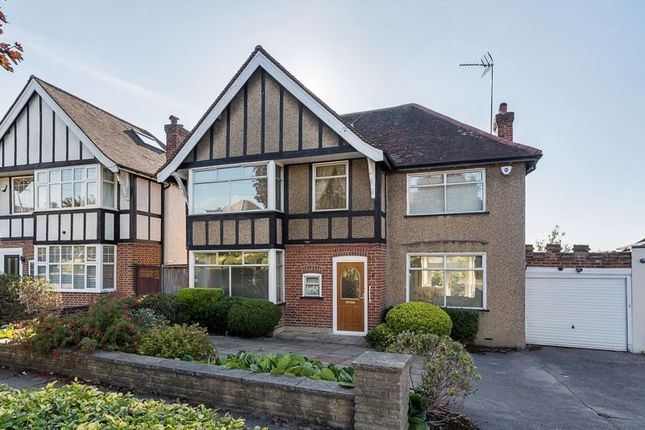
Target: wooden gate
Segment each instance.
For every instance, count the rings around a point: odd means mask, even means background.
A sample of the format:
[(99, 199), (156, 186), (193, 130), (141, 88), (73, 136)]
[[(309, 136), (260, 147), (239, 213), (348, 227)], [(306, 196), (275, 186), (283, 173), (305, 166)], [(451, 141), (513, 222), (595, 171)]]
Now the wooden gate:
[(180, 289), (185, 287), (187, 282), (187, 265), (164, 265), (162, 271), (162, 292), (168, 294), (176, 295)]
[(141, 265), (135, 265), (135, 295), (144, 295), (157, 293), (161, 292), (161, 266)]

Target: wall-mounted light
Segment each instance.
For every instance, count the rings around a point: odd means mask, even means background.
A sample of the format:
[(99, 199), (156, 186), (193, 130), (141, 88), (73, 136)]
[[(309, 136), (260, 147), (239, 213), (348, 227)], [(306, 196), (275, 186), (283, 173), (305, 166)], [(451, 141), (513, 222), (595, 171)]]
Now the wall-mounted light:
[(2, 184), (4, 185), (0, 186), (0, 191), (4, 193), (5, 192), (7, 191), (8, 187), (8, 185), (6, 184)]
[(645, 258), (642, 258), (638, 261), (641, 261), (639, 262), (645, 264)]

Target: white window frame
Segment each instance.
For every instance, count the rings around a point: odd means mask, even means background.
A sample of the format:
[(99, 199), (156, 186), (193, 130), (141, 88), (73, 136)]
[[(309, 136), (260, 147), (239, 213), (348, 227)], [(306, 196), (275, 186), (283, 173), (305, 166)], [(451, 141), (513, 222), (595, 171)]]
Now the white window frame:
[[(268, 253), (268, 261), (267, 265), (261, 264), (256, 264), (246, 265), (248, 267), (268, 267), (268, 300), (275, 304), (282, 303), (286, 300), (285, 293), (285, 285), (286, 269), (284, 257), (284, 251), (280, 249), (242, 249), (224, 250), (219, 249), (217, 250), (195, 250), (189, 252), (189, 288), (195, 288), (195, 267), (214, 267), (218, 265), (210, 264), (195, 264), (195, 253), (227, 253), (232, 252), (239, 253), (256, 253), (261, 252)], [(283, 277), (282, 281), (283, 295), (283, 302), (277, 302), (277, 289), (278, 285), (277, 280), (277, 253), (282, 252), (283, 264)], [(231, 289), (231, 284), (230, 269), (231, 265), (220, 265), (223, 267), (229, 266), (229, 296)], [(243, 264), (238, 267), (246, 267)]]
[[(482, 213), (487, 211), (486, 192), (486, 170), (482, 168), (478, 169), (457, 170), (441, 171), (434, 171), (410, 173), (406, 174), (406, 216), (423, 216), (444, 215), (457, 214)], [(475, 172), (482, 172), (482, 209), (473, 211), (464, 211), (452, 212), (446, 211), (447, 207), (447, 194), (446, 190), (447, 186), (479, 183), (479, 181), (475, 182), (471, 181), (465, 182), (447, 183), (447, 175), (451, 174), (472, 173)], [(414, 176), (432, 176), (436, 175), (443, 175), (443, 184), (427, 185), (415, 188), (444, 187), (444, 212), (427, 213), (419, 213), (413, 214), (410, 210), (410, 178)]]
[[(341, 161), (336, 161), (312, 164), (311, 192), (312, 208), (312, 212), (322, 212), (345, 211), (349, 209), (349, 180), (350, 182), (349, 173), (349, 160), (343, 160)], [(322, 166), (337, 165), (344, 164), (345, 166), (345, 175), (329, 176), (322, 177), (326, 179), (331, 179), (344, 178), (346, 183), (345, 190), (345, 208), (323, 209), (316, 209), (316, 181), (318, 178), (316, 174), (316, 168)]]
[[(189, 215), (212, 215), (257, 212), (267, 212), (272, 211), (283, 212), (284, 202), (285, 197), (284, 190), (284, 165), (273, 160), (268, 161), (245, 163), (239, 163), (202, 167), (190, 169), (188, 173), (188, 187)], [(194, 176), (196, 172), (237, 167), (252, 167), (261, 165), (267, 166), (267, 208), (243, 211), (218, 212), (200, 213), (195, 213), (194, 208)], [(277, 171), (276, 166), (282, 167), (282, 177), (280, 183), (282, 190), (282, 198), (279, 207), (276, 204), (276, 175)]]
[[(442, 307), (463, 309), (482, 310), (487, 310), (487, 254), (484, 252), (414, 252), (406, 254), (406, 302), (410, 302), (410, 275), (411, 271), (410, 262), (411, 257), (418, 256), (443, 257), (443, 268), (434, 269), (444, 271), (444, 303)], [(482, 282), (482, 306), (478, 307), (446, 306), (447, 278), (446, 273), (449, 271), (463, 271), (466, 270), (482, 271), (483, 275)], [(482, 256), (482, 269), (453, 268), (447, 269), (447, 256)], [(419, 270), (417, 267), (411, 270)]]
[[(38, 245), (34, 247), (34, 259), (29, 263), (34, 262), (33, 277), (38, 277), (38, 266), (46, 266), (45, 278), (49, 284), (50, 274), (50, 248), (55, 246), (59, 248), (63, 246), (85, 246), (85, 255), (87, 255), (87, 247), (96, 247), (96, 260), (95, 264), (88, 264), (96, 267), (96, 288), (87, 288), (87, 272), (88, 262), (84, 261), (84, 282), (85, 288), (81, 289), (67, 288), (62, 288), (60, 283), (56, 284), (51, 284), (57, 291), (64, 292), (86, 293), (113, 292), (117, 290), (117, 254), (118, 250), (116, 245), (96, 243), (90, 244), (68, 244), (46, 245)], [(114, 263), (108, 263), (113, 266), (114, 288), (103, 288), (103, 246), (111, 246), (114, 250)], [(46, 262), (38, 262), (38, 249), (46, 248)], [(52, 263), (61, 266), (62, 262)], [(80, 264), (71, 262), (70, 265)], [(62, 278), (62, 269), (59, 274)], [(72, 267), (72, 280), (74, 273)]]
[[(20, 176), (10, 177), (10, 190), (11, 210), (11, 214), (20, 215), (26, 215), (33, 214), (36, 208), (36, 179), (35, 175), (22, 175)], [(21, 212), (19, 213), (15, 212), (14, 189), (14, 179), (20, 179), (29, 178), (32, 177), (32, 184), (33, 188), (32, 193), (32, 205), (34, 209), (30, 212)]]
[[(112, 207), (103, 206), (103, 183), (104, 179), (103, 170), (104, 166), (100, 164), (84, 164), (82, 165), (73, 165), (53, 168), (34, 170), (34, 212), (66, 211), (93, 208), (100, 208), (113, 210), (117, 208), (118, 195), (119, 191), (117, 175), (114, 175), (114, 201)], [(86, 171), (84, 182), (84, 195), (87, 199), (87, 186), (88, 182), (96, 182), (96, 197), (97, 201), (96, 204), (90, 205), (86, 204), (83, 206), (62, 207), (62, 170), (71, 168), (73, 176), (73, 170), (77, 168), (96, 168), (97, 172), (96, 179), (88, 180)], [(50, 188), (51, 184), (49, 177), (50, 172), (57, 170), (60, 172), (61, 179), (59, 183), (61, 199), (61, 207), (55, 208), (50, 207), (42, 208), (38, 208), (39, 196), (39, 186), (46, 186), (47, 197), (46, 200), (49, 207), (50, 199)], [(46, 184), (38, 184), (38, 178), (39, 173), (44, 173), (48, 176)], [(79, 181), (71, 180), (72, 184)]]
[[(302, 275), (302, 297), (322, 297), (322, 274), (318, 273), (306, 273)], [(318, 290), (318, 294), (314, 295), (306, 293), (306, 287), (308, 284), (305, 279), (312, 277), (317, 278)]]

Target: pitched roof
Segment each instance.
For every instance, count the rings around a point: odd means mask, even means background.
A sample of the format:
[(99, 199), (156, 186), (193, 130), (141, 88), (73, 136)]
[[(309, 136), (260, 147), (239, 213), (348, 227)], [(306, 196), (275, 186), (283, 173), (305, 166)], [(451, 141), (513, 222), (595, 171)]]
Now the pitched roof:
[(352, 125), (355, 130), (367, 137), (372, 144), (386, 152), (395, 168), (450, 165), (497, 161), (526, 160), (531, 169), (542, 155), (541, 151), (535, 148), (506, 140), (465, 124), (420, 105), (412, 103), (399, 106), (342, 115), (343, 119)]
[(165, 162), (165, 152), (148, 147), (138, 138), (134, 140), (132, 131), (151, 137), (163, 147), (162, 143), (149, 132), (118, 117), (37, 77), (33, 77), (49, 95), (105, 156), (121, 167), (150, 176), (154, 175)]
[[(164, 164), (159, 173), (162, 181), (169, 176), (166, 167), (177, 159), (185, 157), (187, 153), (181, 154), (183, 147), (194, 145), (204, 132), (206, 126), (210, 127), (213, 119), (213, 113), (219, 106), (221, 109), (222, 100), (236, 93), (256, 68), (261, 67), (296, 97), (301, 99), (304, 105), (316, 114), (351, 145), (379, 161), (383, 158), (382, 152), (356, 130), (350, 126), (345, 120), (298, 80), (283, 66), (268, 53), (262, 46), (258, 45), (232, 78), (186, 137), (184, 141), (179, 147), (176, 156)], [(249, 75), (241, 79), (245, 73)]]

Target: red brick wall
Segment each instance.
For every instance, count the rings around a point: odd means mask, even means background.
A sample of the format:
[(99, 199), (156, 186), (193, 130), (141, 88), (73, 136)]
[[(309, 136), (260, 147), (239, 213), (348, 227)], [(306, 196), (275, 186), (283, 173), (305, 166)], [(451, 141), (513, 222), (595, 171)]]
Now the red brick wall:
[(589, 246), (585, 245), (573, 245), (573, 252), (562, 253), (560, 245), (551, 244), (546, 246), (546, 252), (534, 252), (533, 245), (526, 245), (526, 265), (532, 267), (552, 267), (573, 268), (577, 267), (584, 268), (627, 268), (631, 267), (631, 252), (589, 252)]
[(117, 291), (115, 295), (119, 297), (126, 297), (134, 294), (135, 282), (135, 265), (148, 265), (161, 266), (162, 262), (162, 244), (152, 244), (144, 243), (128, 242), (126, 243), (121, 243), (117, 245)]
[[(368, 286), (370, 287), (370, 299), (368, 303), (368, 326), (371, 328), (379, 323), (381, 312), (385, 305), (385, 244), (322, 244), (318, 245), (289, 245), (285, 247), (285, 289), (286, 303), (283, 309), (285, 326), (305, 326), (327, 328), (332, 328), (333, 322), (333, 258), (340, 256), (362, 256), (367, 257)], [(322, 277), (322, 298), (302, 298), (302, 277), (303, 273), (320, 273)]]

